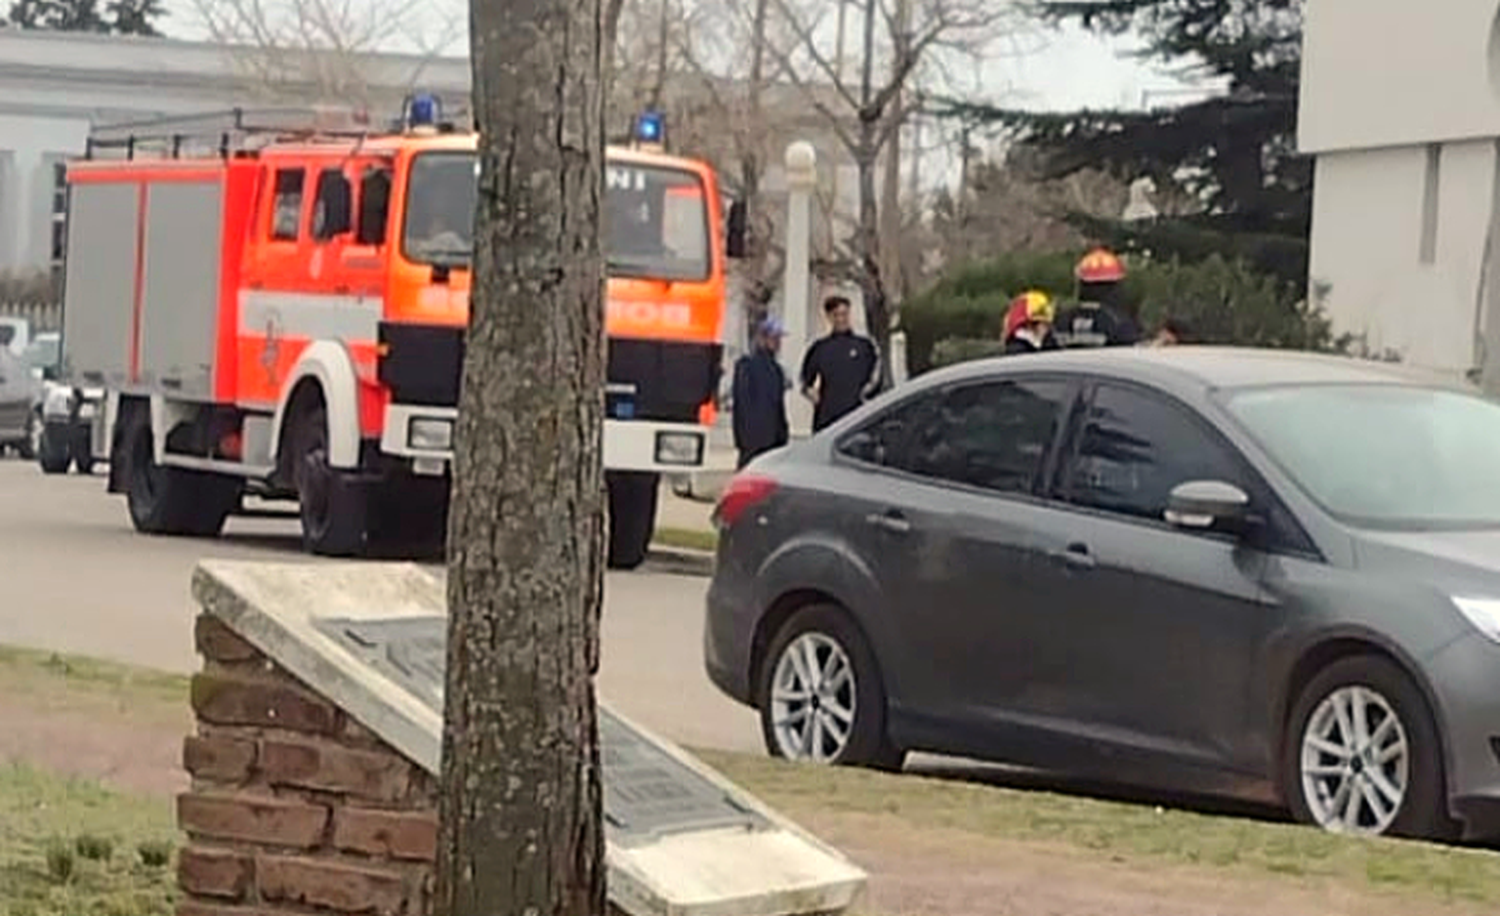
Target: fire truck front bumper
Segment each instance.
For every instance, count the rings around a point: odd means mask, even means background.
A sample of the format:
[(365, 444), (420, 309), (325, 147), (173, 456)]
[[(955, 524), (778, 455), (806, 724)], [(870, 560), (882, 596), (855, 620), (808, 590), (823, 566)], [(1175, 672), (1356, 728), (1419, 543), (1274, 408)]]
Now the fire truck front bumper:
[(386, 408), (380, 446), (382, 453), (410, 461), (414, 473), (437, 476), (445, 473), (452, 458), (453, 441), (457, 417), (457, 409), (433, 406), (389, 404)]
[[(609, 470), (667, 473), (687, 473), (704, 468), (708, 450), (708, 429), (700, 425), (640, 420), (622, 420), (606, 419), (604, 423), (604, 467)], [(457, 415), (457, 409), (420, 405), (389, 404), (386, 409), (380, 448), (383, 453), (410, 461), (414, 473), (439, 476), (446, 472), (451, 460)]]

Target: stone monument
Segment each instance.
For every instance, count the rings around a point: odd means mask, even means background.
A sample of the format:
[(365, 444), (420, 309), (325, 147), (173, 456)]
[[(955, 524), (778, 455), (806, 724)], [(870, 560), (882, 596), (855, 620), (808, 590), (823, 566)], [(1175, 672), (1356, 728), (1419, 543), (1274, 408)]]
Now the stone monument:
[[(412, 564), (276, 564), (206, 561), (195, 572), (192, 592), (203, 610), (196, 624), (197, 647), (205, 662), (190, 691), (198, 729), (185, 740), (183, 756), (193, 787), (178, 799), (178, 820), (189, 839), (179, 858), (180, 916), (273, 916), (308, 913), (425, 916), (432, 913), (446, 624), (444, 587), (436, 576)], [(839, 913), (855, 902), (866, 876), (840, 855), (688, 755), (601, 705), (600, 731), (610, 911), (635, 916), (772, 916)]]

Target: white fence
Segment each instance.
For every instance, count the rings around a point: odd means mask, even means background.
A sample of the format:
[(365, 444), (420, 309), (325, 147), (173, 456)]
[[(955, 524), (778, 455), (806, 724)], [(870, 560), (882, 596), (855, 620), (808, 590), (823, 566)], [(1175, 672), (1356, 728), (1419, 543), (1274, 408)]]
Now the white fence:
[(61, 330), (62, 321), (62, 303), (52, 302), (0, 302), (0, 317), (18, 317), (28, 319), (32, 333)]

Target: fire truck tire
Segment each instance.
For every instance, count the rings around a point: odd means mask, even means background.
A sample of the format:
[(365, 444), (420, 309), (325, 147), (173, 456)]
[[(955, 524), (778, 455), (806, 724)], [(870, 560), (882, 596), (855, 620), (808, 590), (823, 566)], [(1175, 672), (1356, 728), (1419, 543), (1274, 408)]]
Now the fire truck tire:
[(44, 474), (54, 475), (66, 473), (70, 463), (70, 456), (63, 430), (44, 426), (42, 430), (40, 442), (37, 451), (37, 459)]
[(292, 456), (293, 478), (296, 484), (304, 546), (310, 553), (334, 557), (359, 557), (365, 553), (369, 515), (369, 494), (367, 488), (349, 474), (331, 466), (328, 459), (328, 429), (326, 408), (320, 404), (300, 411), (293, 421), (291, 437), (295, 450)]
[(220, 533), (227, 517), (239, 502), (242, 485), (237, 478), (159, 465), (155, 461), (149, 413), (137, 411), (125, 436), (125, 455), (127, 463), (127, 505), (136, 531), (149, 534), (213, 537)]
[(608, 551), (607, 564), (610, 569), (627, 570), (638, 568), (647, 557), (651, 540), (654, 533), (659, 489), (659, 476), (652, 473), (630, 472), (606, 473), (608, 501), (607, 513), (608, 525)]

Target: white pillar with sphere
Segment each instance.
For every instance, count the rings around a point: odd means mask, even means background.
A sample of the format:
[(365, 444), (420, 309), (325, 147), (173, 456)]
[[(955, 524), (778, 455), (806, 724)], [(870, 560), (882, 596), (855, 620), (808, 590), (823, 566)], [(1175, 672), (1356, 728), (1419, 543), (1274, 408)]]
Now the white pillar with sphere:
[(795, 141), (787, 147), (784, 159), (788, 196), (785, 273), (782, 301), (782, 314), (787, 330), (782, 349), (783, 362), (793, 383), (788, 402), (788, 417), (793, 436), (806, 436), (811, 430), (812, 406), (799, 392), (800, 385), (797, 378), (803, 356), (811, 340), (810, 292), (811, 228), (811, 202), (817, 183), (817, 157), (814, 147), (805, 141)]

